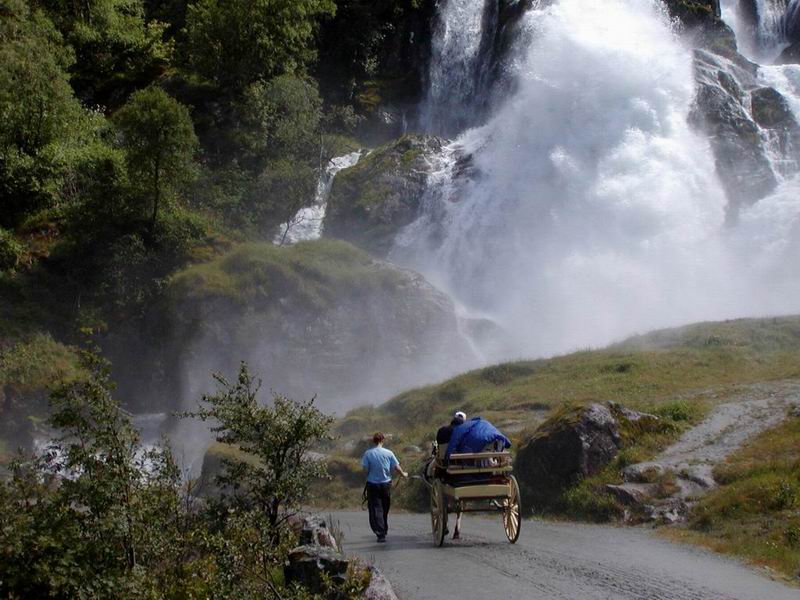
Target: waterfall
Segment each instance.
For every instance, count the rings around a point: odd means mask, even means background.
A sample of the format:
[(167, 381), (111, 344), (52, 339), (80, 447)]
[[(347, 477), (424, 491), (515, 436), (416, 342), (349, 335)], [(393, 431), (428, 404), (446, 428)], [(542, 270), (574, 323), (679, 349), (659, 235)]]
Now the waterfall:
[(293, 244), (303, 241), (319, 239), (322, 233), (322, 227), (334, 179), (340, 171), (353, 166), (360, 160), (362, 153), (359, 151), (332, 158), (319, 177), (314, 200), (309, 206), (301, 208), (289, 222), (281, 224), (273, 241), (277, 245)]
[[(491, 359), (552, 353), (601, 344), (635, 332), (697, 320), (800, 310), (800, 272), (792, 253), (797, 251), (799, 196), (793, 192), (799, 185), (787, 178), (775, 194), (742, 212), (738, 227), (725, 227), (726, 196), (716, 176), (709, 141), (687, 124), (695, 92), (692, 53), (677, 38), (659, 2), (636, 0), (559, 0), (529, 11), (523, 19), (531, 41), (518, 72), (513, 94), (493, 108), (493, 116), (484, 126), (466, 132), (452, 144), (418, 220), (399, 234), (390, 258), (419, 271), (449, 293), (467, 313), (490, 318), (503, 329), (504, 347), (494, 347)], [(472, 176), (465, 180), (454, 166), (457, 155), (471, 156)], [(471, 60), (475, 46), (461, 62)]]
[(724, 20), (729, 24), (736, 34), (740, 49), (747, 57), (759, 63), (772, 63), (789, 44), (800, 41), (800, 0), (720, 0)]
[(428, 78), (428, 92), (421, 111), (422, 130), (443, 135), (453, 135), (474, 124), (483, 110), (488, 80), (489, 60), (497, 16), (496, 0), (442, 0), (435, 29)]

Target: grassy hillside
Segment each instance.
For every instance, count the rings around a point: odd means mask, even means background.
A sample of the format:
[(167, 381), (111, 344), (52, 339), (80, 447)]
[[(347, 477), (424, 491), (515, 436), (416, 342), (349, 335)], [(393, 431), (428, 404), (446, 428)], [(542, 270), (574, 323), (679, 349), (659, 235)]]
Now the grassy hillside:
[(690, 528), (675, 532), (676, 537), (705, 545), (717, 551), (741, 556), (756, 564), (766, 566), (797, 580), (800, 576), (800, 417), (793, 416), (776, 428), (767, 431), (751, 441), (716, 469), (715, 476), (722, 486), (698, 502)]
[(470, 414), (480, 414), (515, 433), (543, 421), (550, 411), (563, 405), (599, 401), (615, 401), (636, 409), (652, 411), (677, 399), (690, 401), (698, 407), (708, 407), (725, 399), (726, 390), (738, 384), (800, 377), (800, 316), (765, 319), (747, 319), (714, 323), (704, 323), (638, 336), (601, 350), (584, 351), (549, 359), (501, 364), (469, 372), (440, 384), (408, 391), (377, 407), (365, 407), (350, 412), (338, 425), (343, 437), (362, 435), (376, 428), (394, 432), (405, 442), (419, 444), (429, 440), (436, 423), (445, 422), (455, 409), (461, 409)]

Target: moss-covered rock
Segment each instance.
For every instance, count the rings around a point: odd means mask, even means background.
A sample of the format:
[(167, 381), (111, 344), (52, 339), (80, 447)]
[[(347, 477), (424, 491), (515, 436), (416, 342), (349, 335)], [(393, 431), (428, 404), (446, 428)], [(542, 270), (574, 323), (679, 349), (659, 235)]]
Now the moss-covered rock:
[(691, 27), (706, 26), (714, 23), (720, 19), (720, 7), (719, 0), (664, 0), (670, 14), (674, 18), (679, 20), (681, 24), (687, 27)]
[(242, 245), (215, 261), (191, 267), (174, 276), (165, 293), (165, 300), (153, 322), (161, 332), (164, 345), (158, 350), (164, 370), (172, 376), (164, 382), (177, 404), (196, 401), (211, 383), (210, 371), (232, 372), (241, 360), (248, 360), (253, 371), (264, 378), (265, 387), (298, 399), (318, 395), (321, 408), (329, 410), (359, 403), (379, 402), (410, 382), (441, 377), (453, 369), (465, 344), (459, 334), (451, 301), (418, 275), (375, 260), (363, 251), (339, 240), (321, 240), (284, 247), (256, 243)]
[(561, 510), (565, 501), (563, 495), (585, 478), (597, 475), (617, 456), (621, 449), (632, 444), (642, 435), (662, 430), (664, 426), (658, 417), (633, 411), (615, 403), (604, 404), (595, 403), (584, 406), (564, 408), (540, 426), (523, 444), (517, 454), (514, 467), (519, 480), (526, 509), (542, 511)]
[(0, 347), (0, 439), (4, 439), (11, 448), (30, 447), (36, 424), (43, 420), (48, 407), (48, 390), (59, 382), (75, 381), (84, 375), (76, 349), (56, 341), (49, 334), (35, 333), (24, 338)]
[(356, 165), (339, 173), (334, 182), (328, 206), (324, 227), (325, 235), (348, 240), (380, 256), (384, 256), (390, 249), (395, 235), (401, 228), (414, 220), (419, 213), (420, 204), (426, 191), (428, 178), (436, 157), (442, 150), (445, 141), (438, 137), (409, 135), (382, 146), (365, 157)]

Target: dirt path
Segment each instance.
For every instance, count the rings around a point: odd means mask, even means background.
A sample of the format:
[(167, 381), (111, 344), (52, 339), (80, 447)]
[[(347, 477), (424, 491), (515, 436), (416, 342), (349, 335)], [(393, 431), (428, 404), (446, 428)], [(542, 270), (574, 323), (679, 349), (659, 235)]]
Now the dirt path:
[(368, 527), (366, 514), (362, 512), (334, 513), (344, 531), (346, 552), (356, 553), (377, 564), (386, 574), (401, 600), (490, 600), (494, 599), (557, 600), (625, 599), (632, 600), (799, 600), (800, 591), (768, 579), (738, 563), (696, 548), (676, 544), (655, 537), (650, 530), (534, 521), (524, 521), (520, 541), (512, 546), (505, 539), (499, 518), (465, 517), (463, 539), (455, 542), (448, 540), (443, 548), (432, 547), (428, 515), (392, 514), (388, 544), (377, 544)]
[(641, 479), (640, 474), (652, 469), (671, 471), (678, 475), (682, 498), (696, 495), (715, 486), (712, 473), (714, 467), (739, 448), (749, 439), (770, 428), (777, 426), (786, 418), (789, 411), (800, 409), (800, 381), (780, 381), (743, 386), (737, 389), (728, 402), (718, 405), (704, 421), (688, 431), (674, 444), (652, 461), (627, 468), (625, 472), (626, 480), (635, 482)]

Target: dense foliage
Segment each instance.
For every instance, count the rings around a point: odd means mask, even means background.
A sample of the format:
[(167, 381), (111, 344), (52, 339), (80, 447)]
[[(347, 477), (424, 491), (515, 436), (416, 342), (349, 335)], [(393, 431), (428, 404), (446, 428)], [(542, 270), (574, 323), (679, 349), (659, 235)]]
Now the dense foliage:
[(433, 3), (416, 0), (384, 0), (375, 4), (345, 0), (259, 0), (252, 2), (168, 0), (0, 0), (0, 273), (22, 272), (13, 285), (37, 286), (58, 303), (45, 309), (78, 326), (104, 329), (109, 321), (142, 317), (170, 274), (198, 256), (207, 257), (220, 239), (272, 239), (300, 208), (313, 201), (320, 170), (332, 154), (359, 148), (352, 136), (366, 123), (365, 89), (373, 95), (378, 67), (394, 79), (406, 77), (410, 58), (399, 50), (416, 38), (404, 22), (420, 23)]
[(308, 457), (309, 446), (326, 437), (330, 421), (311, 405), (276, 397), (274, 408), (262, 408), (255, 401), (256, 386), (244, 365), (235, 385), (220, 379), (220, 393), (206, 398), (211, 408), (199, 411), (199, 416), (220, 418), (215, 430), (219, 438), (251, 453), (252, 461), (230, 461), (219, 482), (232, 492), (211, 503), (203, 503), (191, 496), (192, 484), (185, 485), (166, 443), (160, 448), (143, 448), (128, 416), (114, 399), (107, 365), (90, 353), (83, 354), (83, 368), (89, 376), (59, 386), (51, 396), (52, 413), (48, 424), (61, 434), (39, 455), (19, 457), (11, 466), (11, 478), (0, 482), (0, 596), (7, 598), (308, 598), (309, 593), (283, 584), (281, 567), (295, 535), (284, 521), (306, 493), (307, 477), (322, 475), (325, 465)]

